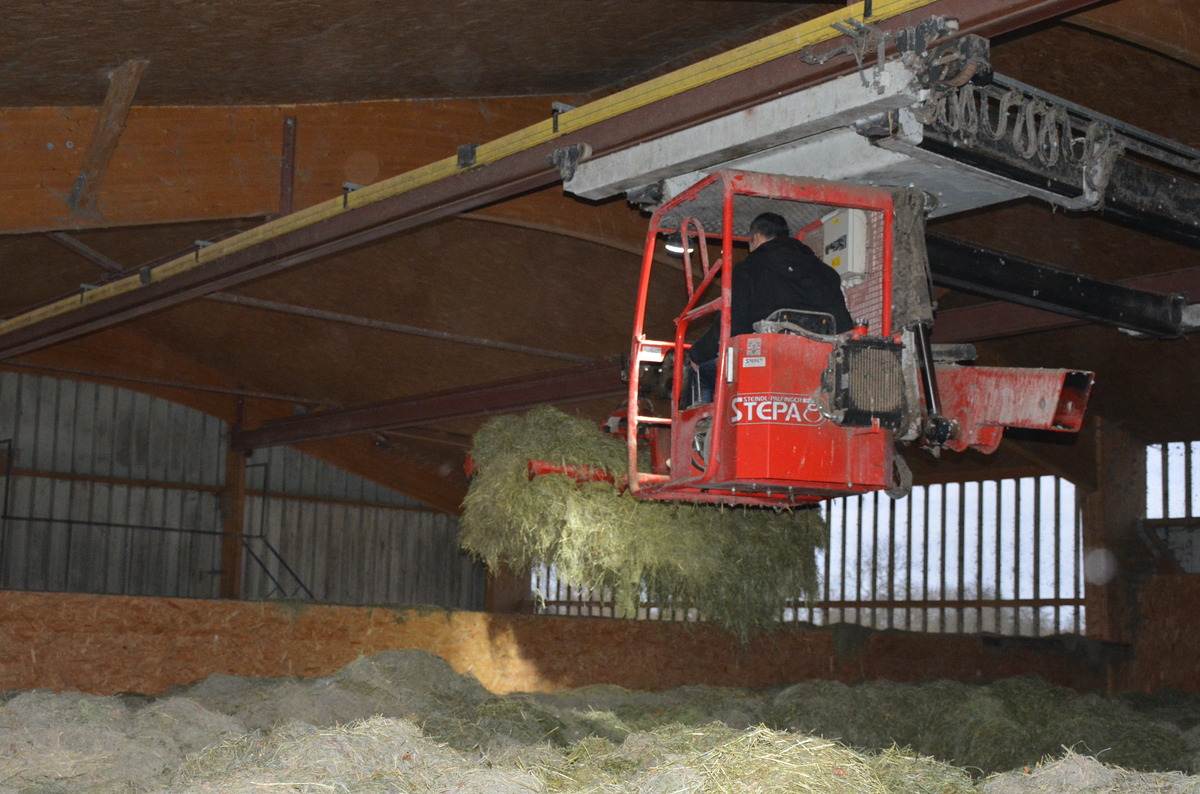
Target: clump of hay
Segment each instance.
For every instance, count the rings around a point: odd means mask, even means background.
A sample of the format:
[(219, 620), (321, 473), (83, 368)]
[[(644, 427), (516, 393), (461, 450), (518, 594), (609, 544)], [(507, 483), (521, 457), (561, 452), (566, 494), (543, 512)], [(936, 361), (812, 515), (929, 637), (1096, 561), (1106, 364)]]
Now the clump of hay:
[(990, 777), (978, 786), (979, 794), (1078, 794), (1082, 792), (1128, 792), (1150, 794), (1193, 794), (1200, 789), (1200, 780), (1175, 772), (1132, 772), (1114, 765), (1102, 763), (1097, 759), (1068, 751), (1064, 756), (1035, 766)]
[(786, 602), (815, 596), (817, 585), (815, 550), (825, 544), (828, 529), (817, 510), (780, 511), (638, 500), (605, 482), (578, 483), (564, 475), (545, 475), (529, 480), (527, 469), (529, 459), (602, 469), (621, 479), (627, 472), (625, 443), (604, 435), (592, 422), (541, 407), (523, 416), (502, 416), (491, 421), (476, 434), (471, 453), (477, 469), (464, 502), (459, 543), (495, 571), (505, 564), (517, 569), (553, 563), (561, 581), (612, 594), (621, 615), (634, 616), (643, 597), (663, 607), (694, 614), (746, 641), (755, 631), (774, 628)]
[(532, 770), (544, 781), (547, 791), (568, 792), (642, 792), (650, 794), (739, 792), (817, 794), (886, 794), (888, 789), (871, 767), (870, 760), (842, 745), (815, 737), (770, 730), (762, 726), (736, 731), (718, 723), (704, 726), (674, 725), (632, 735), (619, 746), (603, 740), (580, 741), (566, 756), (564, 764)]
[(768, 699), (760, 693), (728, 688), (701, 686), (686, 686), (660, 691), (637, 691), (611, 685), (595, 685), (548, 695), (531, 696), (578, 714), (607, 715), (606, 724), (613, 727), (620, 726), (619, 735), (598, 731), (594, 734), (618, 740), (635, 731), (650, 730), (670, 724), (701, 725), (717, 722), (736, 729), (755, 727), (765, 721)]
[(280, 790), (302, 792), (334, 791), (373, 792), (468, 792), (507, 794), (526, 794), (539, 788), (535, 778), (514, 768), (488, 768), (424, 737), (416, 726), (406, 721), (378, 717), (343, 726), (321, 729), (302, 723), (290, 723), (267, 734), (257, 732), (209, 749), (190, 758), (173, 783), (172, 790), (185, 793), (220, 791), (228, 794)]
[(0, 705), (0, 792), (88, 792), (95, 794), (152, 790), (165, 783), (187, 756), (209, 744), (245, 733), (244, 727), (233, 718), (208, 711), (193, 702), (179, 698), (167, 698), (147, 704), (135, 700), (127, 704), (122, 698), (37, 691), (18, 694)]
[(986, 685), (946, 681), (909, 685), (877, 681), (850, 687), (831, 682), (806, 682), (780, 691), (771, 711), (776, 725), (794, 730), (809, 731), (867, 750), (881, 750), (895, 743), (984, 775), (1030, 765), (1070, 747), (1101, 755), (1112, 763), (1143, 770), (1184, 769), (1190, 766), (1187, 744), (1178, 727), (1143, 716), (1121, 700), (1082, 694), (1032, 678), (1013, 678)]
[(936, 760), (932, 758), (915, 754), (910, 750), (893, 747), (868, 757), (869, 765), (889, 792), (903, 792), (907, 794), (976, 794), (975, 782), (965, 770)]

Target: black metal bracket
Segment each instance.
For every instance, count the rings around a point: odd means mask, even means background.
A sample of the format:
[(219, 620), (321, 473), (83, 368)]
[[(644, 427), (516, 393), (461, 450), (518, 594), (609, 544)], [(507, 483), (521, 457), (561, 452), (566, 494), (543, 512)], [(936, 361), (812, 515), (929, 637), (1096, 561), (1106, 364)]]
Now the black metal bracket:
[(359, 184), (348, 182), (344, 182), (342, 186), (343, 196), (343, 209), (348, 208), (348, 195), (352, 192), (362, 189), (364, 186)]
[(554, 101), (551, 106), (552, 114), (552, 130), (555, 134), (559, 132), (559, 116), (563, 113), (575, 109), (575, 106), (560, 102)]
[(477, 150), (480, 144), (474, 143), (467, 143), (459, 146), (457, 150), (457, 160), (456, 167), (461, 170), (475, 165)]
[(918, 77), (921, 87), (944, 90), (964, 85), (969, 82), (978, 85), (985, 85), (991, 82), (993, 71), (990, 60), (990, 41), (976, 35), (968, 35), (937, 47), (922, 57), (923, 64)]
[(200, 250), (213, 245), (213, 241), (201, 240), (194, 240), (194, 249), (195, 261), (199, 262), (199, 256)]
[(578, 163), (591, 155), (591, 147), (585, 143), (577, 143), (565, 148), (556, 149), (547, 158), (549, 165), (557, 169), (564, 182), (570, 181), (574, 176)]
[(929, 45), (936, 40), (944, 38), (957, 32), (959, 28), (958, 20), (950, 17), (942, 16), (933, 16), (922, 20), (914, 26), (901, 28), (894, 34), (898, 52), (903, 56), (910, 53), (919, 56), (924, 54), (929, 49)]
[(664, 186), (662, 182), (658, 182), (632, 189), (626, 192), (626, 196), (628, 203), (646, 211), (652, 210), (662, 203), (664, 196)]

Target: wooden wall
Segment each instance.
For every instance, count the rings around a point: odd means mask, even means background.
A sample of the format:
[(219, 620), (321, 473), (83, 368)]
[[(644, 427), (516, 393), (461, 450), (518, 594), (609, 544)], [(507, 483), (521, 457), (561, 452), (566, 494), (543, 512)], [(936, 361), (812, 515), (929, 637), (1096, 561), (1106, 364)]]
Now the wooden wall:
[(1200, 574), (1176, 574), (1151, 577), (1143, 582), (1140, 591), (1134, 679), (1138, 688), (1147, 692), (1167, 687), (1200, 693), (1200, 631), (1194, 618), (1200, 611)]
[(655, 622), (635, 623), (606, 619), (537, 617), (434, 610), (319, 606), (284, 603), (140, 598), (0, 591), (0, 690), (42, 688), (108, 694), (122, 692), (154, 693), (216, 673), (244, 676), (316, 676), (331, 673), (361, 654), (393, 648), (421, 648), (442, 656), (459, 672), (472, 674), (493, 692), (550, 691), (604, 682), (636, 689), (664, 689), (688, 684), (761, 688), (809, 679), (918, 681), (945, 678), (969, 680), (1031, 675), (1083, 691), (1150, 689), (1165, 683), (1200, 693), (1196, 672), (1196, 635), (1185, 614), (1169, 607), (1181, 586), (1200, 591), (1190, 580), (1148, 589), (1160, 618), (1154, 630), (1168, 641), (1165, 649), (1148, 637), (1134, 649), (1137, 664), (1131, 664), (1131, 651), (1082, 639), (1038, 640), (916, 635), (847, 628), (786, 630), (743, 649), (706, 627)]

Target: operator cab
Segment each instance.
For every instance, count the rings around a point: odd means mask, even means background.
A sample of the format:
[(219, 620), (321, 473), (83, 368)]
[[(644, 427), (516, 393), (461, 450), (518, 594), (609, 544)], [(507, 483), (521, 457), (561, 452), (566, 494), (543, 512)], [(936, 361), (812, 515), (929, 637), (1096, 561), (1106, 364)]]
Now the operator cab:
[[(889, 190), (734, 171), (716, 172), (659, 207), (652, 216), (646, 244), (632, 346), (627, 436), (630, 450), (630, 489), (641, 498), (784, 506), (816, 502), (843, 494), (891, 488), (894, 484), (894, 445), (909, 417), (910, 387), (903, 374), (902, 318), (893, 317), (893, 231), (896, 216), (893, 195)], [(756, 324), (754, 333), (730, 337), (731, 272), (735, 245), (746, 241), (750, 221), (764, 211), (782, 214), (795, 234), (840, 274), (847, 306), (857, 326), (850, 332), (835, 335), (831, 316), (785, 309)], [(662, 239), (675, 236), (683, 243), (682, 273), (687, 297), (671, 339), (649, 340), (644, 332), (653, 274), (668, 266), (660, 255)], [(688, 389), (687, 341), (710, 322), (719, 323), (721, 332), (713, 401), (700, 403)], [(638, 410), (639, 374), (645, 364), (672, 366), (670, 417), (653, 417)], [(637, 434), (654, 436), (648, 462), (636, 447)]]

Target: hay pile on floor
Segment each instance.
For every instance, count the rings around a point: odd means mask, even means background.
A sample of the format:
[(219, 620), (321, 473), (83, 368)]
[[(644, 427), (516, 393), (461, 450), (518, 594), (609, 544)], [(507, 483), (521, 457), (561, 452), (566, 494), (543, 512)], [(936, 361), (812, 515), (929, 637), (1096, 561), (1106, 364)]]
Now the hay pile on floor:
[[(574, 746), (561, 764), (532, 770), (545, 784), (547, 791), (570, 792), (675, 794), (679, 792), (793, 792), (797, 794), (885, 794), (902, 791), (917, 794), (964, 794), (972, 790), (969, 776), (926, 759), (896, 752), (883, 756), (862, 755), (838, 743), (804, 735), (775, 731), (761, 726), (738, 731), (717, 723), (703, 726), (674, 725), (632, 735), (618, 746), (604, 740), (583, 741)], [(896, 784), (907, 778), (912, 787), (902, 788)]]
[(0, 794), (11, 792), (87, 792), (91, 793), (149, 791), (170, 777), (184, 762), (185, 758), (209, 745), (244, 734), (246, 728), (233, 717), (207, 710), (188, 699), (168, 697), (149, 702), (136, 698), (101, 697), (74, 693), (56, 694), (38, 691), (16, 694), (0, 704)]
[(1162, 773), (1133, 772), (1072, 752), (1067, 752), (1063, 758), (1041, 764), (1033, 768), (1001, 774), (984, 781), (979, 787), (980, 794), (1064, 794), (1124, 792), (1142, 792), (1148, 794), (1195, 794), (1200, 791), (1200, 778), (1190, 777), (1177, 772)]
[(226, 794), (272, 791), (305, 792), (405, 792), (411, 794), (454, 791), (466, 794), (527, 794), (540, 788), (536, 778), (515, 768), (488, 768), (424, 737), (416, 726), (406, 721), (378, 717), (345, 726), (321, 729), (302, 723), (290, 723), (268, 734), (256, 733), (211, 748), (191, 758), (172, 783), (171, 790), (186, 794), (217, 791)]
[(521, 416), (502, 416), (491, 421), (476, 434), (471, 454), (477, 468), (466, 497), (460, 532), (460, 545), (495, 570), (506, 563), (517, 569), (553, 563), (562, 581), (613, 594), (621, 614), (633, 616), (642, 598), (680, 610), (695, 610), (708, 621), (746, 641), (757, 630), (775, 629), (784, 601), (815, 595), (817, 582), (815, 551), (826, 542), (827, 528), (817, 510), (782, 511), (640, 501), (606, 483), (578, 483), (564, 475), (545, 475), (529, 480), (527, 466), (530, 458), (560, 465), (585, 465), (605, 470), (620, 479), (628, 472), (624, 442), (604, 435), (592, 422), (544, 407)]
[[(238, 679), (220, 675), (156, 698), (91, 696), (40, 692), (0, 694), (0, 794), (115, 794), (119, 792), (506, 792), (620, 793), (715, 792), (800, 792), (804, 794), (1094, 794), (1200, 794), (1200, 779), (1183, 775), (1179, 760), (1162, 762), (1155, 772), (1128, 772), (1115, 762), (1136, 755), (1163, 759), (1200, 726), (1200, 695), (1177, 699), (1083, 696), (1027, 678), (976, 686), (942, 681), (918, 686), (875, 682), (854, 687), (815, 681), (771, 693), (687, 686), (663, 692), (636, 692), (613, 686), (593, 686), (555, 694), (494, 696), (435, 656), (416, 650), (386, 652), (358, 659), (333, 675), (314, 679)], [(972, 781), (979, 772), (918, 747), (982, 750), (989, 742), (1031, 762), (1011, 773)], [(818, 716), (858, 732), (857, 747), (815, 727)], [(1052, 733), (1063, 742), (1046, 759), (1035, 757)], [(1179, 757), (1196, 758), (1200, 747), (1194, 740)], [(1076, 754), (1084, 744), (1106, 764)], [(1092, 744), (1097, 735), (1122, 744)], [(793, 728), (773, 722), (783, 716), (795, 722)], [(1018, 752), (1011, 748), (1030, 739), (1035, 743)], [(1101, 727), (1122, 722), (1120, 732)], [(1043, 723), (1063, 720), (1054, 731)]]
[(1067, 748), (1103, 756), (1107, 762), (1140, 770), (1192, 769), (1192, 750), (1182, 729), (1157, 717), (1140, 714), (1128, 701), (1078, 693), (1031, 678), (1015, 678), (984, 685), (945, 681), (911, 685), (879, 681), (849, 687), (835, 682), (807, 681), (779, 692), (769, 712), (773, 725), (815, 733), (866, 749), (879, 749), (895, 743), (953, 764), (987, 774), (1032, 765)]

